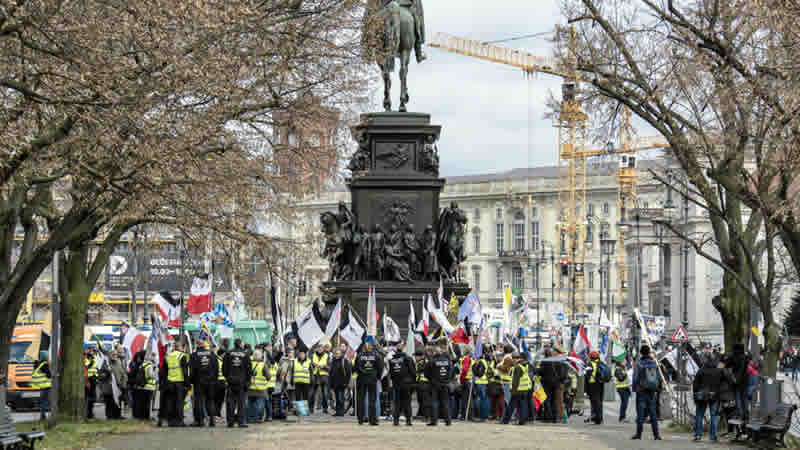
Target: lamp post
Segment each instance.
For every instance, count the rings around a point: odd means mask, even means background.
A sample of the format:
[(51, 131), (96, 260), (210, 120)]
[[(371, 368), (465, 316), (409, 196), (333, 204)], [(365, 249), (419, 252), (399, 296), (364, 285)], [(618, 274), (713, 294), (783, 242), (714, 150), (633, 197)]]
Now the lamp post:
[[(611, 257), (614, 253), (617, 240), (607, 238), (601, 238), (601, 270), (602, 268), (600, 285), (601, 297), (604, 284), (607, 290), (606, 301), (610, 303), (611, 298), (610, 295), (610, 277)], [(602, 256), (606, 256), (606, 261), (605, 265), (602, 264)], [(609, 313), (613, 316), (613, 312), (609, 306)], [(603, 306), (601, 301), (601, 315), (603, 311)], [(608, 278), (608, 282), (606, 282), (606, 277)]]
[(185, 282), (185, 275), (186, 269), (185, 264), (187, 249), (186, 237), (183, 234), (179, 240), (180, 267), (181, 272), (179, 277), (180, 289), (180, 310), (181, 318), (180, 334), (181, 332), (180, 340), (184, 340), (184, 333), (185, 329), (184, 320), (185, 302), (184, 298)]

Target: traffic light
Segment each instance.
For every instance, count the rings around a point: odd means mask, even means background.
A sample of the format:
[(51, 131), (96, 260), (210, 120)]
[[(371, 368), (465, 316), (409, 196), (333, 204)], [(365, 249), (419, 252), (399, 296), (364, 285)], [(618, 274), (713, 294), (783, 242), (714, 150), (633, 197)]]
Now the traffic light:
[(562, 276), (568, 276), (569, 274), (569, 261), (565, 259), (561, 261), (561, 272)]

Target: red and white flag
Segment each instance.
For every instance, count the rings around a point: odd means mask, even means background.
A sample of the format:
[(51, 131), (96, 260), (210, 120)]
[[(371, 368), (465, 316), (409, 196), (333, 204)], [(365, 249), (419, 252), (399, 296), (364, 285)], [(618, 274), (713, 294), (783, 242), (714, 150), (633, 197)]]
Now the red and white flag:
[(181, 322), (181, 309), (179, 305), (176, 305), (167, 300), (162, 294), (158, 293), (153, 296), (150, 303), (156, 305), (160, 315), (162, 323), (167, 323), (168, 326), (180, 326)]
[(212, 276), (210, 275), (194, 277), (191, 288), (190, 295), (187, 302), (186, 309), (188, 314), (200, 314), (211, 311), (211, 306)]
[(147, 338), (134, 327), (128, 327), (128, 329), (124, 336), (122, 345), (127, 351), (129, 358), (133, 359), (133, 356), (140, 351), (145, 350), (145, 345), (147, 342)]
[(578, 333), (575, 340), (569, 356), (579, 358), (585, 361), (590, 351), (590, 343), (585, 330), (582, 325), (579, 328)]

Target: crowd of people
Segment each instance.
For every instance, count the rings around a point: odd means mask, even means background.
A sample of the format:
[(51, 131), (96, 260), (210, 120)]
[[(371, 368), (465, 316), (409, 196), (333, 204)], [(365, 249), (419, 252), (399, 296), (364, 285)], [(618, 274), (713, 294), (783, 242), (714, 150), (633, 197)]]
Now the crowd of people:
[[(224, 417), (228, 427), (284, 419), (290, 414), (308, 415), (319, 406), (323, 414), (336, 416), (355, 415), (359, 424), (378, 425), (380, 416), (411, 426), (415, 418), (433, 426), (441, 419), (448, 426), (453, 420), (525, 424), (530, 421), (565, 424), (569, 416), (584, 413), (572, 407), (580, 375), (591, 406), (586, 422), (600, 425), (604, 422), (603, 403), (605, 385), (613, 382), (620, 400), (619, 423), (627, 423), (628, 403), (635, 392), (636, 431), (632, 439), (641, 439), (645, 423), (650, 422), (654, 439), (659, 440), (660, 397), (666, 383), (677, 374), (668, 362), (660, 364), (648, 345), (640, 347), (638, 360), (619, 360), (611, 370), (593, 350), (584, 361), (566, 357), (564, 349), (556, 345), (547, 346), (535, 360), (507, 345), (484, 345), (477, 351), (470, 345), (445, 343), (428, 345), (408, 355), (403, 344), (392, 346), (364, 343), (354, 352), (344, 342), (334, 349), (328, 342), (315, 345), (309, 353), (290, 338), (284, 348), (274, 349), (269, 343), (252, 348), (237, 339), (232, 344), (226, 339), (214, 351), (208, 342), (198, 341), (196, 350), (188, 355), (182, 342), (172, 345), (160, 366), (156, 355), (138, 351), (126, 366), (124, 351), (118, 346), (114, 351), (87, 349), (85, 359), (87, 418), (92, 418), (96, 393), (102, 396), (107, 419), (121, 419), (123, 405), (129, 406), (133, 418), (149, 420), (158, 393), (157, 424), (182, 428), (190, 397), (194, 417), (191, 426), (213, 426)], [(748, 407), (757, 386), (763, 360), (755, 360), (737, 343), (729, 355), (706, 346), (692, 357), (700, 366), (691, 383), (696, 411), (695, 441), (703, 438), (705, 412), (710, 412), (710, 440), (716, 441), (720, 418), (749, 417)], [(51, 378), (46, 351), (35, 364), (32, 382), (46, 394)], [(416, 398), (417, 412), (412, 411), (412, 398)], [(42, 419), (47, 406), (43, 401)]]

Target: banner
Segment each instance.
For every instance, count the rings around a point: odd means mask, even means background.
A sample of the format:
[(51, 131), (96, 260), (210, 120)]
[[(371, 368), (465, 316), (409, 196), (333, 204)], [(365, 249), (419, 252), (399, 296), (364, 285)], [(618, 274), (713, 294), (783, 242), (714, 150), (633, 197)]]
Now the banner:
[(375, 339), (377, 335), (377, 313), (375, 293), (374, 287), (370, 287), (369, 292), (366, 317), (367, 323), (367, 340), (370, 341), (374, 344), (376, 343)]
[(384, 314), (383, 321), (384, 334), (384, 338), (388, 344), (401, 342), (402, 339), (399, 327), (387, 314)]
[(656, 316), (640, 313), (641, 320), (644, 325), (651, 344), (655, 344), (659, 342), (663, 336), (666, 325), (666, 318), (663, 316)]
[(319, 324), (313, 311), (314, 305), (312, 304), (302, 313), (298, 317), (296, 321), (298, 333), (298, 336), (309, 349), (324, 337), (324, 333)]
[(341, 315), (342, 301), (340, 296), (336, 305), (330, 315), (330, 317), (326, 326), (325, 334), (326, 340), (331, 340), (340, 327), (341, 321)]
[(351, 312), (348, 311), (347, 318), (347, 323), (343, 325), (339, 332), (342, 339), (344, 339), (353, 350), (357, 350), (361, 345), (365, 330), (358, 322)]
[(208, 274), (201, 276), (197, 276), (193, 278), (189, 297), (186, 306), (187, 313), (192, 314), (200, 314), (211, 311), (212, 299), (212, 289), (213, 277)]

